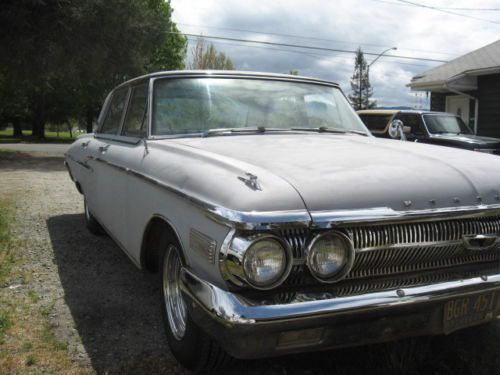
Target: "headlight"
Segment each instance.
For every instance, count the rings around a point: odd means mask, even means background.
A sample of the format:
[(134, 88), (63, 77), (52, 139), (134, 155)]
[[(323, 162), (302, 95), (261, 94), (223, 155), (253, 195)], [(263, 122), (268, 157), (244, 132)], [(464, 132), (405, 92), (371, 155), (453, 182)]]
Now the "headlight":
[(334, 282), (345, 276), (350, 269), (354, 260), (354, 253), (352, 241), (344, 233), (333, 231), (318, 235), (312, 240), (307, 249), (307, 263), (310, 270), (315, 278), (323, 282)]
[(245, 252), (242, 263), (245, 277), (248, 283), (256, 288), (267, 289), (272, 288), (282, 281), (288, 274), (291, 267), (291, 263), (290, 254), (282, 243), (275, 237), (269, 236), (257, 240), (251, 244)]

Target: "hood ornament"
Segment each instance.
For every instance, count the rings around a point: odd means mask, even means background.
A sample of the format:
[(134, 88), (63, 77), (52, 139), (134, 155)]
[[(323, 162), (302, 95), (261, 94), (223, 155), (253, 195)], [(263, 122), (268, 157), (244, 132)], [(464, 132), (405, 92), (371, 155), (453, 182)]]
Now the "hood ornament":
[(261, 191), (262, 189), (258, 181), (258, 177), (257, 176), (247, 172), (248, 173), (245, 173), (246, 178), (238, 175), (238, 179), (244, 182), (246, 186), (253, 190), (257, 190)]
[(462, 238), (464, 245), (468, 250), (475, 251), (481, 251), (490, 249), (498, 243), (498, 236), (495, 234), (487, 234), (483, 235), (481, 234), (479, 235), (464, 235)]

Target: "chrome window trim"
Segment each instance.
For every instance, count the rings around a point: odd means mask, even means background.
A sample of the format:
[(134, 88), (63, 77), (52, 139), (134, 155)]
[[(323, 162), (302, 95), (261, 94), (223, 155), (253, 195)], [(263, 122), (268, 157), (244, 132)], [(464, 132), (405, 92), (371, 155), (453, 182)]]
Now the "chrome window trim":
[[(149, 107), (149, 81), (143, 81), (138, 83), (130, 85), (129, 95), (126, 110), (124, 116), (123, 121), (120, 132), (117, 135), (121, 137), (124, 137), (138, 139), (146, 138), (143, 136), (127, 136), (123, 135), (125, 123), (129, 115), (131, 107), (132, 98), (135, 90), (140, 88), (142, 86), (146, 86), (147, 91), (146, 96), (146, 103), (145, 110), (147, 111)], [(147, 123), (148, 120), (143, 113), (143, 121), (141, 125), (141, 129), (143, 129), (145, 121)], [(147, 134), (147, 129), (146, 132)]]
[(116, 134), (107, 134), (101, 133), (103, 134), (94, 134), (94, 138), (107, 140), (130, 144), (137, 144), (144, 138), (125, 136)]
[[(187, 137), (199, 137), (203, 132), (180, 134), (154, 135), (152, 131), (153, 113), (154, 88), (156, 81), (160, 80), (169, 79), (196, 78), (209, 78), (237, 79), (260, 80), (273, 81), (292, 82), (308, 84), (314, 84), (331, 87), (339, 90), (343, 97), (348, 101), (347, 97), (338, 84), (332, 82), (298, 77), (296, 78), (278, 75), (259, 75), (258, 73), (248, 74), (241, 72), (236, 73), (210, 72), (203, 73), (194, 71), (193, 73), (188, 73), (184, 72), (175, 74), (152, 75), (150, 76), (149, 97), (149, 131), (147, 137), (149, 140), (159, 139), (182, 138)], [(360, 118), (360, 122), (365, 130), (365, 135), (369, 137), (373, 137), (369, 130)], [(359, 117), (354, 109), (351, 108), (352, 112), (355, 116)], [(115, 90), (127, 84), (125, 83), (115, 89)]]
[[(109, 101), (106, 107), (106, 112), (101, 119), (101, 123), (96, 130), (95, 135), (107, 135), (109, 136), (122, 134), (121, 133), (125, 116), (128, 110), (128, 104), (130, 99), (131, 91), (130, 85), (123, 85), (118, 87), (111, 91), (112, 92), (108, 95)], [(127, 94), (125, 100), (125, 106), (122, 112), (120, 122), (116, 133), (101, 133), (101, 132), (109, 111), (110, 105), (112, 102), (113, 98), (116, 94), (117, 91), (124, 90), (122, 89), (127, 89)]]

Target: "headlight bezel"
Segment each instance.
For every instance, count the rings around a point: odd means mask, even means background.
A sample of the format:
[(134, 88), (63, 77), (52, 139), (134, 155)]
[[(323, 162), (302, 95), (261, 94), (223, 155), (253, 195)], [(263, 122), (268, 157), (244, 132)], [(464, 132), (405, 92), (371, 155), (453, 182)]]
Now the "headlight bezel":
[[(242, 259), (242, 263), (243, 273), (245, 277), (246, 282), (255, 289), (266, 290), (274, 288), (282, 283), (289, 276), (293, 263), (293, 256), (292, 252), (287, 243), (277, 236), (268, 234), (270, 235), (263, 235), (251, 242), (245, 251)], [(281, 275), (271, 282), (267, 284), (257, 283), (249, 277), (246, 271), (245, 266), (245, 262), (246, 258), (249, 254), (250, 249), (257, 244), (263, 241), (272, 241), (277, 243), (281, 248), (283, 252), (284, 256), (284, 266)]]
[[(322, 232), (323, 233), (318, 233), (312, 237), (305, 249), (306, 253), (306, 264), (312, 276), (317, 280), (323, 283), (334, 283), (339, 281), (345, 277), (350, 271), (354, 262), (355, 254), (353, 240), (347, 235), (341, 231), (333, 230)], [(317, 271), (313, 268), (311, 259), (314, 254), (314, 246), (318, 241), (327, 236), (335, 236), (341, 239), (346, 246), (346, 258), (341, 268), (331, 276), (326, 278), (317, 273)]]
[[(221, 264), (223, 272), (223, 276), (226, 280), (231, 281), (234, 285), (242, 287), (246, 285), (258, 290), (269, 290), (275, 288), (283, 283), (289, 276), (293, 266), (293, 252), (288, 243), (283, 239), (276, 235), (269, 233), (255, 233), (257, 234), (246, 235), (240, 234), (232, 236), (231, 240), (223, 246), (225, 249)], [(254, 283), (247, 275), (244, 269), (244, 258), (250, 248), (258, 242), (265, 240), (272, 240), (277, 242), (283, 250), (285, 257), (285, 264), (282, 275), (271, 283), (266, 285)]]

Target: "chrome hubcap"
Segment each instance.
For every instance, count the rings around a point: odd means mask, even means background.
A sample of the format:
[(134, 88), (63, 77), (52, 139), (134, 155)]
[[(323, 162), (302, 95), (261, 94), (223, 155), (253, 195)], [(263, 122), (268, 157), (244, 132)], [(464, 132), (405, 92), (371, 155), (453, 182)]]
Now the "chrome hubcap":
[(163, 286), (164, 300), (169, 324), (172, 334), (177, 340), (181, 340), (185, 334), (187, 313), (186, 306), (181, 294), (180, 285), (180, 278), (181, 262), (178, 254), (174, 246), (170, 245), (164, 258), (163, 267)]

